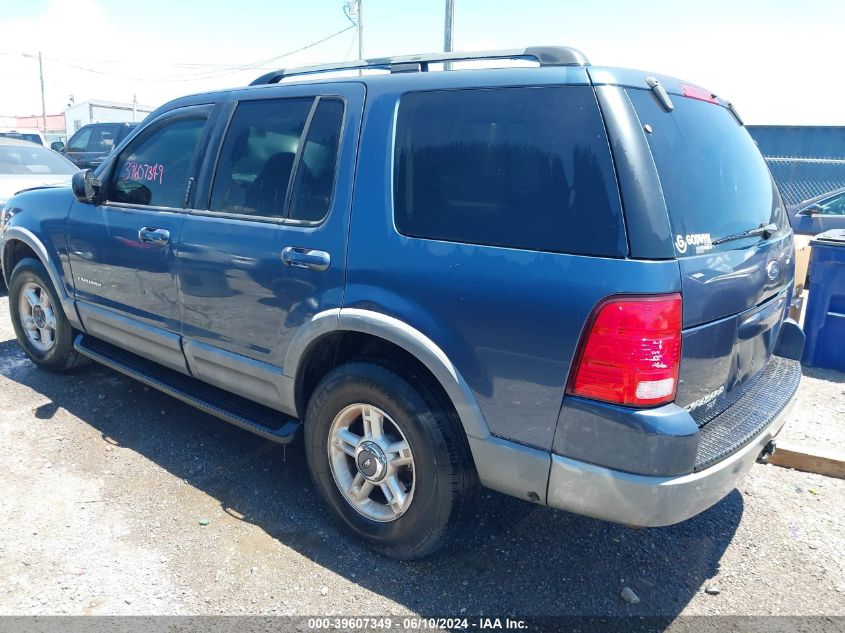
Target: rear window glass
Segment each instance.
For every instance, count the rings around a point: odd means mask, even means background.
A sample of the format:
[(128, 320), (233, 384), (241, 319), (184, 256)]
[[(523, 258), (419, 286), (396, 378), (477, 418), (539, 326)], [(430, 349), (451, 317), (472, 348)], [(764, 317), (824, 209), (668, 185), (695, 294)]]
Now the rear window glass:
[(15, 132), (0, 132), (0, 137), (13, 138), (15, 139), (28, 141), (42, 146), (42, 142), (40, 136), (36, 134), (31, 134)]
[(55, 152), (41, 147), (21, 145), (8, 145), (2, 144), (0, 148), (0, 175), (23, 174), (64, 175), (76, 173), (78, 168)]
[(715, 247), (708, 242), (773, 222), (783, 230), (787, 230), (782, 201), (763, 157), (749, 134), (726, 108), (708, 102), (673, 95), (674, 111), (666, 113), (649, 90), (629, 89), (628, 93), (642, 124), (650, 126), (652, 132), (646, 134), (659, 175), (675, 239), (676, 252), (680, 255), (692, 255), (713, 250), (724, 250), (745, 247), (761, 238), (755, 237), (731, 242)]
[(608, 144), (592, 89), (585, 86), (456, 90), (408, 93), (401, 98), (396, 131), (394, 190), (396, 228), (406, 236), (544, 251), (610, 256), (625, 256), (626, 246), (619, 199)]

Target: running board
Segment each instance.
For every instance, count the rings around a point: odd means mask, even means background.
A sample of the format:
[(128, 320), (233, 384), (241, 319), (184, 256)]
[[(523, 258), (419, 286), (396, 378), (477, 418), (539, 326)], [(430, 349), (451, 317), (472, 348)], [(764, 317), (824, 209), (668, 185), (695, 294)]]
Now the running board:
[(287, 444), (294, 440), (301, 426), (301, 422), (284, 414), (163, 366), (88, 335), (79, 334), (74, 341), (74, 347), (80, 354), (223, 420), (276, 443)]

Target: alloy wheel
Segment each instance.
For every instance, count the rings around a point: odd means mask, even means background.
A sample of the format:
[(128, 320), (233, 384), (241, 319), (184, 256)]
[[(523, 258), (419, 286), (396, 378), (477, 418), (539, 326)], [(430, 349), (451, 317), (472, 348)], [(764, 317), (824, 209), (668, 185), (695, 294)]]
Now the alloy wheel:
[(45, 289), (35, 282), (27, 282), (22, 288), (19, 298), (19, 313), (22, 326), (31, 345), (40, 352), (47, 352), (54, 346), (56, 339), (57, 321), (55, 311), (49, 295)]
[(391, 417), (378, 407), (368, 404), (358, 403), (346, 407), (335, 417), (329, 432), (328, 452), (330, 468), (335, 482), (347, 502), (362, 515), (375, 521), (388, 522), (395, 520), (404, 514), (411, 505), (415, 488), (414, 459), (410, 445), (401, 429)]

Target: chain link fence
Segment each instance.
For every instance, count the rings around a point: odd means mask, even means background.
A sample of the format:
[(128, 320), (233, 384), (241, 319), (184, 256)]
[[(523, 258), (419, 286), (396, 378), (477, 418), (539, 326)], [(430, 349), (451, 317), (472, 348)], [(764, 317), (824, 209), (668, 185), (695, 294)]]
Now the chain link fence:
[(765, 157), (784, 200), (787, 205), (793, 205), (803, 201), (845, 186), (845, 159), (800, 158), (796, 157)]

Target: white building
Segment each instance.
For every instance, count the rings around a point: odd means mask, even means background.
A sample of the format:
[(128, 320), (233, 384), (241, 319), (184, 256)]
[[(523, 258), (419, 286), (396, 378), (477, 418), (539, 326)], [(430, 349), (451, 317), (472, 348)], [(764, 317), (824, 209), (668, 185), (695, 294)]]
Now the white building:
[(90, 100), (68, 107), (65, 111), (65, 121), (68, 138), (84, 125), (101, 122), (131, 122), (143, 120), (154, 108), (137, 104), (113, 102), (97, 100)]

